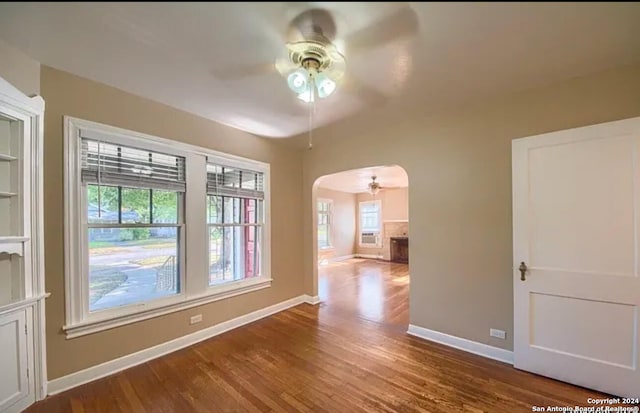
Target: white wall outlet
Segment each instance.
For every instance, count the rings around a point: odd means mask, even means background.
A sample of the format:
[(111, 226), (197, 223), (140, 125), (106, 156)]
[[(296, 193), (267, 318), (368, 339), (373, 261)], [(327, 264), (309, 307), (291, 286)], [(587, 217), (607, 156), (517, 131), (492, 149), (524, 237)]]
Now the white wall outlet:
[(490, 331), (490, 336), (504, 340), (506, 339), (506, 333), (505, 331), (491, 328)]
[(192, 325), (201, 322), (203, 318), (201, 313), (196, 315), (190, 317), (190, 324)]

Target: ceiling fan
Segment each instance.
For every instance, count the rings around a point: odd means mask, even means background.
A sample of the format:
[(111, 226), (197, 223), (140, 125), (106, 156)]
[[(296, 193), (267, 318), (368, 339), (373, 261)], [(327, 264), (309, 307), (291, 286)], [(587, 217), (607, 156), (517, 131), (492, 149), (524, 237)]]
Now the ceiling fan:
[[(351, 56), (386, 44), (392, 41), (415, 34), (419, 28), (416, 14), (407, 3), (398, 3), (392, 11), (366, 27), (343, 36), (339, 33), (335, 16), (341, 9), (339, 4), (332, 6), (336, 12), (325, 9), (311, 8), (303, 11), (290, 21), (283, 44), (278, 47), (285, 53), (269, 62), (242, 67), (230, 67), (220, 70), (214, 70), (214, 75), (220, 79), (234, 79), (277, 72), (286, 79), (286, 83), (299, 99), (307, 103), (328, 97), (340, 87), (361, 96), (368, 101), (379, 102), (387, 98), (381, 93), (359, 81), (347, 68), (344, 52), (336, 44), (338, 39), (344, 42)], [(354, 13), (370, 12), (364, 4), (345, 8), (343, 15), (347, 12)]]
[(368, 192), (372, 194), (372, 195), (376, 195), (383, 187), (379, 184), (381, 183), (376, 182), (377, 177), (378, 176), (374, 175), (371, 177), (372, 181), (368, 185)]
[(343, 77), (345, 70), (345, 57), (329, 39), (325, 37), (321, 29), (316, 27), (315, 31), (307, 33), (304, 39), (286, 44), (288, 51), (288, 59), (277, 59), (274, 66), (282, 76), (286, 77), (288, 86), (297, 96), (301, 100), (307, 103), (314, 102), (315, 98), (326, 98), (335, 91), (337, 84)]

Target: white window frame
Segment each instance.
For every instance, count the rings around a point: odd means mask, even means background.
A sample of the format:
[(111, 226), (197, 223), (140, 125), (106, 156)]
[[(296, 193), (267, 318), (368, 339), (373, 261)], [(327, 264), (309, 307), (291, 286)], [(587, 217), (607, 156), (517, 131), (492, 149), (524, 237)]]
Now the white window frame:
[[(268, 169), (260, 168), (253, 160), (249, 163), (237, 162), (229, 162), (228, 158), (217, 156), (209, 156), (206, 161), (210, 164), (227, 167), (231, 167), (252, 172), (260, 172), (264, 173), (263, 180), (264, 195), (263, 202), (263, 222), (249, 225), (261, 228), (262, 234), (262, 239), (260, 244), (264, 244), (266, 240), (265, 238), (268, 216), (267, 212), (268, 192)], [(263, 273), (266, 269), (264, 259), (261, 252), (259, 273), (261, 276), (251, 278), (244, 280), (226, 282), (216, 285), (209, 285), (209, 289), (223, 288), (227, 285), (243, 282), (250, 282), (251, 280), (261, 278)], [(207, 235), (207, 276), (210, 276), (209, 268), (210, 260), (210, 235), (209, 228), (213, 225), (218, 224), (211, 224), (205, 219)], [(205, 187), (206, 202), (209, 203), (209, 198), (212, 194), (208, 194)], [(220, 223), (219, 227), (224, 227), (226, 223)], [(233, 224), (230, 226), (240, 226), (243, 224)], [(209, 283), (209, 277), (206, 282)]]
[[(381, 200), (372, 200), (368, 201), (360, 201), (358, 207), (358, 243), (360, 247), (365, 248), (381, 248), (382, 246), (382, 204)], [(362, 244), (362, 233), (364, 232), (362, 228), (362, 206), (365, 204), (370, 204), (372, 203), (376, 204), (378, 209), (378, 234), (377, 241), (375, 245), (369, 244)]]
[[(147, 319), (261, 289), (271, 287), (270, 242), (270, 168), (269, 164), (167, 139), (75, 118), (64, 116), (65, 200), (65, 322), (63, 328), (68, 339)], [(181, 266), (180, 278), (181, 291), (176, 295), (94, 312), (88, 312), (88, 256), (86, 234), (86, 203), (80, 175), (80, 140), (81, 132), (83, 137), (185, 157), (186, 169), (186, 191), (183, 197), (184, 207), (180, 254)], [(206, 214), (207, 192), (207, 158), (231, 166), (264, 173), (264, 219), (262, 247), (261, 275), (253, 278), (209, 286), (208, 228)]]
[[(323, 247), (318, 246), (320, 250), (324, 250), (333, 249), (333, 241), (332, 237), (333, 231), (333, 200), (329, 199), (321, 198), (317, 198), (316, 203), (324, 203), (328, 204), (328, 213), (327, 211), (328, 219), (328, 245)], [(316, 211), (318, 215), (320, 213), (316, 204)], [(319, 220), (316, 224), (316, 228), (319, 226)]]

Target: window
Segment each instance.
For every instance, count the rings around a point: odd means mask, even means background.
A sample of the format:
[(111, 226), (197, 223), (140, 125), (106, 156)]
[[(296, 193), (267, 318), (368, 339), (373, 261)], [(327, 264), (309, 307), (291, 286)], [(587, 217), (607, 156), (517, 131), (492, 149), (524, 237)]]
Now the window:
[(130, 147), (82, 138), (81, 163), (82, 198), (86, 211), (86, 219), (83, 231), (88, 244), (88, 269), (89, 311), (93, 312), (143, 301), (148, 301), (176, 294), (180, 291), (180, 267), (181, 235), (183, 231), (182, 205), (185, 188), (184, 158)]
[(260, 246), (262, 242), (264, 219), (263, 207), (264, 191), (264, 178), (263, 173), (219, 165), (207, 164), (207, 175), (209, 246), (209, 284), (213, 285), (255, 277), (261, 274)]
[(66, 324), (64, 328), (68, 338), (74, 337), (270, 286), (269, 205), (269, 165), (197, 147), (77, 119), (65, 117), (65, 230)]
[(318, 248), (322, 249), (325, 248), (331, 248), (331, 228), (331, 212), (332, 200), (318, 200), (317, 204), (318, 224), (317, 230), (318, 240)]
[(360, 227), (359, 242), (360, 246), (367, 247), (381, 247), (381, 203), (378, 199), (377, 201), (368, 201), (359, 203), (359, 229)]

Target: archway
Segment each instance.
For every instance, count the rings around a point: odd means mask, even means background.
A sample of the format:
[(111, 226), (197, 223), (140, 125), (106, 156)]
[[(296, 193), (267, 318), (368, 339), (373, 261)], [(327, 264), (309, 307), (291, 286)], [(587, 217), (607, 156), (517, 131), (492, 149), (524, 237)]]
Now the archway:
[(374, 321), (400, 325), (406, 329), (409, 321), (409, 210), (408, 175), (402, 167), (395, 165), (386, 165), (348, 170), (322, 176), (315, 180), (312, 190), (312, 227), (314, 275), (319, 297), (331, 310), (354, 315)]

